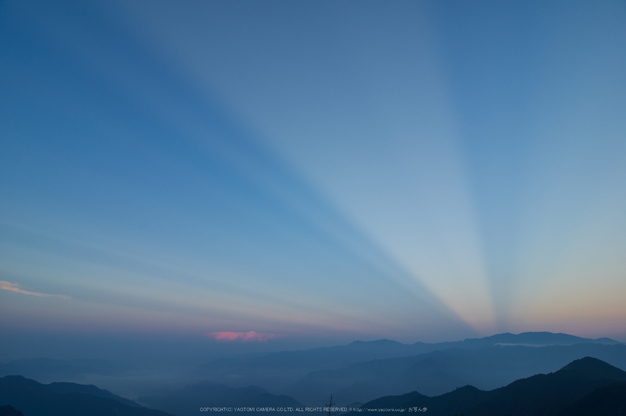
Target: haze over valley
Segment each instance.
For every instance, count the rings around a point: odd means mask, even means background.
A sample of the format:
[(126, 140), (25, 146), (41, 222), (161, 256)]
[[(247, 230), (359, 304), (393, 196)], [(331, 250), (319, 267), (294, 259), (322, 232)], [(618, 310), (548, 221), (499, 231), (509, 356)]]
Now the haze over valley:
[[(150, 408), (178, 416), (196, 415), (203, 409), (218, 409), (222, 412), (241, 414), (276, 412), (293, 415), (305, 412), (324, 414), (330, 397), (340, 413), (368, 411), (359, 409), (404, 409), (428, 406), (434, 414), (443, 414), (453, 408), (464, 410), (503, 406), (501, 396), (523, 401), (528, 388), (517, 389), (522, 379), (535, 380), (537, 374), (561, 373), (572, 362), (591, 362), (593, 368), (574, 382), (551, 375), (556, 382), (541, 381), (565, 396), (548, 414), (552, 414), (603, 386), (622, 390), (626, 375), (626, 345), (608, 338), (593, 339), (543, 332), (542, 333), (504, 334), (455, 342), (404, 344), (388, 340), (364, 342), (356, 341), (346, 345), (302, 350), (232, 355), (206, 361), (198, 357), (188, 357), (188, 363), (115, 363), (100, 359), (67, 360), (45, 359), (23, 359), (0, 364), (0, 405), (9, 405), (33, 416), (49, 414), (51, 406), (63, 414), (86, 412), (92, 407), (102, 409), (102, 415), (116, 411), (128, 412), (140, 411), (147, 416)], [(595, 375), (598, 366), (602, 369), (615, 368), (609, 377)], [(568, 382), (578, 386), (574, 397)]]

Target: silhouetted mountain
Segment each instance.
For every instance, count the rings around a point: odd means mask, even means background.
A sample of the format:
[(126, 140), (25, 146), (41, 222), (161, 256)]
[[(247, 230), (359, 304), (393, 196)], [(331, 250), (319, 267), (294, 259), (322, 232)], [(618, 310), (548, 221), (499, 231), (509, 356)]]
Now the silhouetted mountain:
[(24, 416), (22, 412), (18, 410), (11, 406), (0, 406), (0, 416)]
[[(356, 341), (344, 346), (319, 348), (303, 351), (291, 351), (267, 354), (253, 357), (222, 359), (211, 362), (200, 369), (203, 378), (218, 383), (239, 387), (251, 384), (259, 385), (275, 392), (284, 392), (303, 402), (314, 400), (316, 404), (321, 399), (327, 397), (330, 390), (337, 393), (345, 389), (341, 394), (346, 397), (340, 402), (365, 401), (386, 394), (397, 394), (411, 391), (400, 387), (391, 389), (388, 382), (378, 384), (376, 376), (372, 385), (371, 376), (346, 378), (338, 373), (326, 373), (330, 377), (322, 377), (313, 373), (327, 371), (331, 372), (361, 363), (377, 360), (388, 360), (416, 356), (437, 351), (454, 349), (469, 350), (482, 349), (499, 345), (549, 346), (560, 345), (597, 344), (620, 344), (608, 338), (594, 339), (583, 338), (564, 334), (555, 334), (547, 332), (528, 332), (516, 335), (508, 333), (477, 339), (470, 339), (456, 342), (403, 344), (388, 340), (381, 340), (368, 342)], [(444, 370), (431, 369), (441, 375), (427, 382), (423, 380), (411, 384), (412, 389), (423, 388), (430, 388), (429, 394), (440, 394), (458, 386), (470, 384), (475, 380)], [(518, 378), (534, 374), (515, 372), (501, 377), (497, 384), (488, 383), (480, 388), (493, 388), (501, 386)], [(569, 361), (560, 361), (560, 365), (589, 354), (571, 356)], [(552, 371), (559, 366), (550, 368), (540, 367), (539, 371)], [(407, 380), (395, 384), (406, 385)], [(364, 391), (371, 391), (371, 394), (363, 394)], [(308, 381), (302, 382), (308, 377)]]
[(21, 410), (26, 416), (81, 416), (85, 415), (98, 416), (168, 416), (164, 412), (148, 409), (138, 404), (104, 390), (99, 389), (94, 386), (71, 383), (54, 383), (46, 385), (20, 376), (5, 376), (0, 379), (0, 405), (9, 405)]
[[(625, 391), (626, 372), (595, 358), (587, 357), (572, 362), (554, 373), (537, 375), (516, 381), (504, 387), (489, 391), (483, 391), (467, 386), (436, 397), (430, 397), (417, 393), (412, 393), (399, 396), (385, 397), (366, 403), (361, 409), (392, 409), (388, 412), (383, 411), (376, 413), (396, 414), (398, 409), (421, 409), (426, 408), (429, 415), (436, 416), (462, 413), (467, 416), (505, 415), (512, 416), (550, 416), (554, 415), (565, 416), (578, 405), (588, 409), (606, 400), (606, 409), (618, 409), (623, 405), (624, 395), (619, 395)], [(598, 405), (594, 413), (578, 413), (604, 415), (602, 407)]]
[(609, 345), (590, 343), (565, 346), (533, 347), (500, 345), (487, 348), (455, 349), (442, 350), (416, 356), (382, 360), (376, 360), (352, 365), (342, 369), (319, 371), (311, 373), (289, 387), (284, 392), (305, 404), (318, 403), (331, 393), (337, 402), (342, 405), (356, 401), (366, 402), (378, 397), (417, 391), (429, 396), (440, 395), (461, 386), (472, 385), (483, 390), (491, 390), (508, 384), (518, 379), (530, 376), (534, 374), (552, 372), (576, 359), (587, 356), (594, 356), (626, 369), (626, 344)]
[(504, 333), (482, 338), (468, 339), (463, 341), (440, 343), (439, 346), (443, 348), (481, 348), (499, 345), (547, 346), (570, 345), (585, 343), (610, 344), (618, 344), (620, 343), (609, 338), (589, 339), (561, 333), (539, 332), (527, 332), (518, 334)]
[[(572, 360), (587, 355), (595, 356), (619, 367), (626, 368), (626, 364), (592, 349), (582, 350), (578, 346), (617, 342), (606, 338), (595, 340), (563, 334), (532, 333), (500, 334), (489, 337), (456, 342), (403, 344), (388, 340), (364, 342), (356, 341), (347, 345), (299, 351), (258, 354), (218, 360), (202, 365), (141, 370), (102, 360), (69, 360), (29, 359), (0, 364), (0, 375), (19, 374), (42, 382), (67, 381), (98, 385), (134, 398), (146, 394), (168, 378), (177, 383), (205, 380), (234, 387), (257, 385), (271, 392), (288, 394), (305, 404), (317, 404), (332, 392), (341, 403), (364, 402), (383, 395), (400, 394), (415, 390), (431, 395), (441, 394), (468, 383), (487, 390), (505, 385), (519, 378), (542, 372), (551, 372)], [(542, 346), (568, 344), (577, 349), (575, 354), (555, 354), (551, 363), (545, 350), (533, 359), (533, 353), (523, 351), (491, 352), (487, 354), (506, 355), (501, 359), (494, 359), (481, 353), (463, 355), (463, 351), (483, 350), (495, 346)], [(386, 363), (370, 364), (375, 360), (391, 360)], [(390, 361), (408, 358), (404, 363)], [(458, 351), (448, 354), (439, 354), (447, 351)]]
[(519, 380), (505, 387), (493, 391), (494, 395), (490, 400), (475, 407), (467, 414), (476, 416), (483, 415), (503, 414), (512, 415), (551, 415), (585, 396), (596, 388), (620, 381), (626, 380), (626, 372), (616, 368), (598, 359), (587, 357), (575, 361), (555, 373), (538, 375), (525, 379)]
[[(178, 416), (186, 416), (190, 415), (197, 416), (201, 407), (228, 407), (233, 408), (228, 413), (251, 413), (248, 411), (238, 411), (238, 408), (268, 408), (281, 409), (301, 407), (302, 405), (294, 399), (288, 396), (271, 394), (261, 388), (254, 386), (234, 389), (224, 385), (208, 382), (203, 382), (139, 398), (140, 402), (151, 407), (176, 414)], [(291, 411), (280, 411), (281, 415), (291, 414)]]
[(579, 375), (583, 375), (591, 379), (595, 378), (604, 379), (622, 379), (626, 373), (624, 371), (596, 358), (590, 357), (584, 357), (584, 358), (576, 360), (565, 366), (558, 371), (557, 374), (569, 375), (574, 374)]

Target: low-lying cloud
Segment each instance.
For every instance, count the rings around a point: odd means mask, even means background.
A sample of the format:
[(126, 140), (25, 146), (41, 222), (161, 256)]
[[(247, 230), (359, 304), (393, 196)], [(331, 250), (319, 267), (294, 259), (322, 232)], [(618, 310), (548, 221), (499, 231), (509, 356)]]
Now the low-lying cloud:
[(5, 281), (0, 281), (0, 289), (10, 291), (27, 295), (42, 297), (57, 297), (67, 299), (72, 299), (68, 296), (64, 295), (52, 294), (48, 294), (28, 291), (21, 289), (19, 285), (17, 284)]
[(214, 332), (206, 334), (217, 341), (224, 342), (264, 342), (270, 339), (275, 339), (284, 337), (280, 334), (262, 333), (258, 333), (254, 331), (244, 332), (233, 332), (225, 331), (223, 332)]

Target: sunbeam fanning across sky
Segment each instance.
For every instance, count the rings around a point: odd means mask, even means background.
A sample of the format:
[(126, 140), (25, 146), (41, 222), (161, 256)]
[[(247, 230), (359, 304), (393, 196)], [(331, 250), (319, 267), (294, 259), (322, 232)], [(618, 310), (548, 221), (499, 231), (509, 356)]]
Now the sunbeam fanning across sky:
[(626, 6), (620, 1), (457, 4), (453, 2), (253, 2), (85, 1), (64, 3), (4, 1), (0, 5), (0, 79), (2, 122), (0, 126), (0, 282), (0, 331), (190, 335), (231, 345), (269, 345), (303, 339), (320, 344), (359, 339), (393, 338), (402, 341), (439, 341), (504, 332), (548, 331), (626, 338), (626, 261), (626, 77)]
[[(330, 19), (327, 36), (335, 36), (339, 44), (363, 43), (369, 47), (358, 50), (339, 48), (332, 52), (334, 74), (328, 74), (323, 62), (310, 62), (311, 56), (298, 53), (269, 61), (255, 62), (256, 56), (241, 56), (244, 67), (255, 66), (258, 76), (233, 79), (230, 71), (221, 74), (209, 55), (205, 57), (206, 71), (196, 75), (200, 84), (211, 85), (213, 77), (221, 78), (217, 84), (235, 90), (231, 98), (246, 118), (262, 129), (268, 145), (282, 155), (295, 172), (299, 172), (323, 195), (391, 258), (464, 320), (485, 330), (493, 327), (490, 294), (486, 283), (471, 201), (447, 95), (432, 44), (424, 9), (411, 6), (409, 15), (402, 15), (402, 10), (394, 10), (387, 21), (381, 21), (375, 6), (368, 5), (354, 16), (347, 31), (343, 21)], [(187, 18), (169, 31), (157, 24), (144, 29), (158, 39), (158, 44), (166, 44), (176, 38), (172, 53), (183, 43), (188, 55), (178, 50), (178, 61), (185, 62), (195, 61), (203, 39), (219, 36), (203, 19), (212, 19), (208, 10), (198, 18), (198, 26), (190, 26)], [(287, 36), (275, 28), (269, 39), (253, 40), (255, 49), (268, 51)], [(302, 82), (283, 87), (280, 80), (287, 76), (285, 69), (302, 75)], [(329, 107), (319, 97), (334, 97), (335, 107)], [(254, 22), (245, 22), (250, 31), (257, 29), (256, 17)], [(273, 95), (282, 97), (280, 101), (265, 102)], [(274, 72), (263, 66), (280, 64)], [(315, 101), (303, 101), (303, 97), (316, 97)], [(407, 41), (409, 53), (403, 56), (405, 45)], [(315, 113), (315, 124), (310, 118)]]

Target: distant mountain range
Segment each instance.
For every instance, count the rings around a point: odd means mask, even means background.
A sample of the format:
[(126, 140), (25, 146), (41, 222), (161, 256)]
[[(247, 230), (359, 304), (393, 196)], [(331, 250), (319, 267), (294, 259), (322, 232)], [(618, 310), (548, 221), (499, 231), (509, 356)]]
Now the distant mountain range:
[[(42, 380), (66, 380), (71, 377), (80, 382), (87, 379), (99, 386), (101, 380), (109, 390), (134, 398), (143, 405), (179, 416), (197, 415), (200, 407), (269, 407), (286, 409), (304, 406), (324, 406), (332, 393), (334, 402), (340, 406), (355, 406), (383, 397), (402, 397), (405, 403), (442, 403), (449, 398), (463, 405), (465, 416), (470, 406), (476, 413), (493, 398), (496, 391), (504, 386), (509, 390), (516, 380), (530, 379), (535, 374), (565, 371), (568, 363), (584, 357), (594, 357), (622, 370), (626, 369), (626, 345), (607, 338), (593, 339), (543, 332), (515, 334), (508, 333), (456, 342), (403, 344), (388, 340), (366, 342), (356, 341), (348, 345), (299, 351), (292, 351), (226, 359), (203, 364), (187, 373), (167, 373), (169, 378), (150, 379), (124, 368), (96, 360), (23, 360), (0, 364), (0, 375), (19, 374)], [(46, 385), (20, 377), (3, 377), (0, 384), (0, 405), (11, 405), (28, 416), (46, 415), (101, 414), (78, 410), (80, 406), (93, 406), (97, 401), (99, 407), (123, 414), (162, 415), (121, 397), (95, 387), (72, 383), (54, 383)], [(599, 389), (579, 403), (581, 409), (595, 407), (603, 400), (618, 402), (624, 385), (597, 384)], [(56, 413), (59, 403), (66, 403), (69, 397), (78, 403)], [(450, 414), (462, 411), (446, 405)], [(569, 414), (583, 414), (572, 407)], [(98, 377), (78, 377), (96, 373)], [(614, 374), (612, 381), (620, 381)]]
[(492, 346), (504, 345), (542, 346), (571, 345), (585, 343), (612, 344), (619, 344), (619, 342), (609, 338), (589, 339), (561, 333), (541, 332), (527, 332), (518, 334), (504, 333), (482, 338), (467, 339), (463, 341), (455, 342), (447, 342), (430, 345), (438, 345), (438, 349), (447, 348), (480, 348)]
[(172, 416), (161, 411), (148, 409), (134, 402), (91, 385), (84, 385), (72, 383), (60, 383), (42, 384), (30, 379), (19, 376), (5, 376), (0, 379), (0, 406), (10, 406), (28, 416), (119, 416)]
[(359, 412), (352, 412), (351, 416), (376, 410), (377, 414), (397, 414), (402, 408), (406, 412), (424, 412), (431, 416), (442, 416), (460, 414), (467, 416), (487, 416), (496, 415), (519, 416), (537, 415), (546, 416), (564, 416), (574, 414), (583, 414), (590, 416), (620, 415), (626, 413), (626, 372), (595, 358), (587, 357), (572, 362), (554, 373), (537, 375), (516, 381), (506, 386), (490, 391), (483, 391), (471, 386), (466, 386), (436, 397), (429, 397), (416, 392), (398, 396), (383, 397), (369, 402), (362, 406)]
[[(295, 390), (302, 379), (317, 371), (330, 371), (342, 369), (352, 365), (377, 360), (412, 357), (437, 351), (454, 349), (477, 350), (497, 346), (531, 346), (535, 347), (558, 346), (569, 346), (581, 344), (614, 345), (623, 345), (616, 341), (608, 338), (592, 339), (579, 337), (566, 334), (545, 332), (528, 332), (519, 334), (505, 333), (483, 338), (470, 339), (454, 342), (404, 344), (389, 340), (382, 340), (366, 342), (356, 341), (344, 346), (326, 347), (300, 351), (289, 351), (266, 354), (261, 356), (215, 360), (199, 368), (201, 375), (217, 383), (223, 383), (236, 387), (242, 387), (251, 384), (261, 385), (271, 391), (295, 394), (299, 400), (307, 401), (313, 397), (300, 396)], [(360, 379), (339, 388), (348, 388), (352, 383), (364, 383)], [(509, 382), (516, 379), (516, 374), (503, 380)], [(571, 358), (580, 358), (586, 355), (579, 355)], [(450, 384), (446, 384), (441, 387), (447, 389)], [(311, 385), (303, 388), (309, 389)]]
[(332, 393), (338, 404), (346, 405), (355, 402), (363, 403), (378, 397), (415, 391), (431, 396), (439, 395), (468, 384), (484, 390), (491, 390), (508, 384), (518, 379), (541, 373), (552, 372), (572, 361), (586, 356), (591, 356), (601, 359), (621, 368), (626, 368), (626, 345), (620, 344), (607, 345), (591, 343), (565, 346), (547, 346), (542, 348), (518, 346), (496, 346), (469, 349), (453, 348), (407, 357), (368, 361), (333, 370), (324, 370), (312, 372), (287, 388), (283, 392), (306, 404), (320, 403)]
[[(595, 358), (587, 357), (573, 361), (556, 372), (531, 376), (490, 391), (481, 390), (471, 386), (461, 387), (445, 394), (433, 397), (414, 392), (398, 396), (382, 397), (367, 403), (345, 416), (358, 416), (373, 412), (382, 416), (403, 413), (416, 413), (437, 416), (455, 415), (474, 416), (504, 415), (511, 416), (609, 416), (626, 414), (626, 372)], [(144, 398), (156, 407), (170, 410), (172, 414), (147, 408), (94, 386), (69, 383), (54, 383), (46, 385), (18, 376), (0, 377), (0, 416), (76, 416), (80, 415), (101, 416), (188, 416), (202, 414), (201, 407), (217, 407), (229, 409), (225, 413), (270, 414), (287, 415), (304, 414), (302, 405), (288, 396), (275, 396), (257, 387), (234, 389), (211, 383), (199, 383), (180, 388), (172, 392), (157, 394)], [(310, 414), (324, 416), (327, 411), (321, 407)]]

